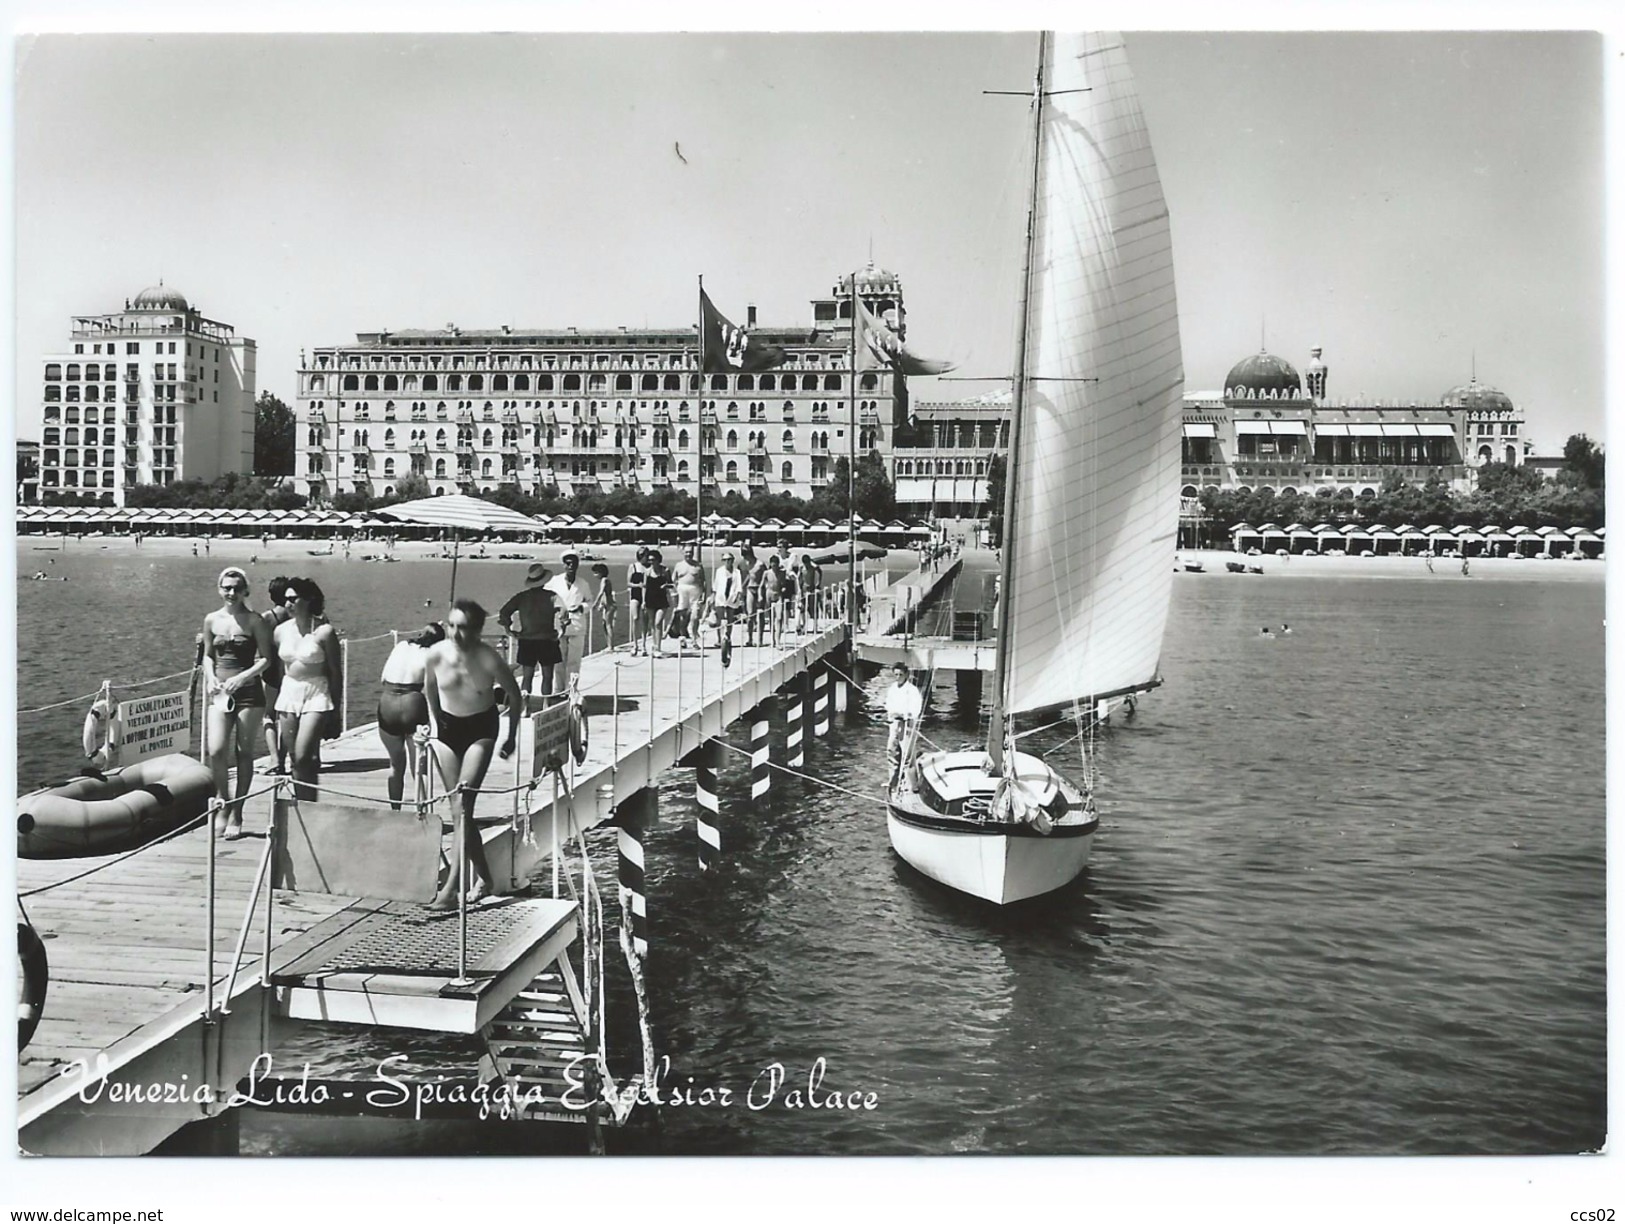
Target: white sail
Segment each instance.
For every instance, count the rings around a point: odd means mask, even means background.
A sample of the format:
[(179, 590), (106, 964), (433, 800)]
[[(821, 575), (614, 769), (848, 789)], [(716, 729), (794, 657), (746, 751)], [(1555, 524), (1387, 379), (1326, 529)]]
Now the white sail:
[(1168, 215), (1121, 36), (1101, 34), (1053, 35), (1045, 70), (1028, 325), (1028, 377), (1017, 453), (1012, 456), (1014, 514), (1007, 542), (1011, 580), (1005, 710), (1016, 714), (1142, 686), (1155, 679), (1170, 598), (1179, 506), (1182, 371)]

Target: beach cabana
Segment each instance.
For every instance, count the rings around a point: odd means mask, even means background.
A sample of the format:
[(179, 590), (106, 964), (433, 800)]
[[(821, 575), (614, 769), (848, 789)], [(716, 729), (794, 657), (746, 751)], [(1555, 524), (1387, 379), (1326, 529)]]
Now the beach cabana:
[(1428, 550), (1432, 538), (1426, 533), (1413, 527), (1408, 530), (1399, 529), (1401, 544), (1400, 551), (1402, 555), (1416, 555)]
[(1373, 550), (1377, 556), (1397, 554), (1401, 551), (1402, 538), (1398, 532), (1389, 528), (1379, 527), (1372, 532)]
[(1262, 548), (1263, 542), (1261, 534), (1247, 523), (1239, 523), (1232, 526), (1230, 530), (1233, 551), (1244, 552), (1250, 548)]
[(1329, 524), (1322, 524), (1315, 529), (1315, 550), (1322, 555), (1334, 553), (1346, 553), (1347, 547), (1346, 539), (1335, 525)]
[(1315, 530), (1300, 523), (1293, 523), (1288, 526), (1287, 530), (1289, 541), (1288, 547), (1290, 552), (1294, 554), (1301, 554), (1311, 551), (1318, 551), (1318, 536)]

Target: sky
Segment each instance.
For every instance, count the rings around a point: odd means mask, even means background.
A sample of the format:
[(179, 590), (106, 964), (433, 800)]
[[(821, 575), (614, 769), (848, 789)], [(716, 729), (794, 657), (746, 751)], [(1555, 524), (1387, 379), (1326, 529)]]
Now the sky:
[[(159, 279), (258, 344), (258, 386), (292, 402), (299, 351), (353, 341), (357, 331), (445, 326), (687, 326), (695, 317), (698, 275), (721, 310), (740, 320), (753, 302), (764, 325), (808, 324), (811, 300), (870, 259), (902, 277), (911, 348), (958, 362), (960, 377), (1009, 373), (1024, 202), (1027, 103), (982, 91), (1030, 88), (1036, 41), (1030, 33), (764, 34), (45, 34), (17, 42), (14, 103), (17, 437), (38, 437), (40, 356), (65, 346), (72, 315), (110, 312)], [(1512, 395), (1541, 454), (1558, 453), (1572, 432), (1604, 440), (1604, 37), (1589, 32), (1130, 32), (1126, 39), (1171, 214), (1187, 391), (1219, 388), (1230, 365), (1264, 347), (1303, 368), (1311, 345), (1323, 345), (1331, 397), (1435, 401), (1471, 375)], [(994, 384), (915, 379), (916, 401), (976, 395)]]

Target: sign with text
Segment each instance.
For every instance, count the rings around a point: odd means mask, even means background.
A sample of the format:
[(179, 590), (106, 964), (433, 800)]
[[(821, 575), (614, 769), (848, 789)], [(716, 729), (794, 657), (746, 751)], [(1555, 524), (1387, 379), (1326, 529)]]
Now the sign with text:
[(122, 701), (118, 706), (115, 724), (115, 741), (118, 746), (118, 765), (129, 765), (146, 758), (173, 753), (186, 753), (189, 748), (190, 722), (190, 693), (182, 691)]
[(534, 736), (533, 777), (538, 776), (544, 771), (563, 772), (570, 749), (570, 703), (561, 701), (532, 716)]

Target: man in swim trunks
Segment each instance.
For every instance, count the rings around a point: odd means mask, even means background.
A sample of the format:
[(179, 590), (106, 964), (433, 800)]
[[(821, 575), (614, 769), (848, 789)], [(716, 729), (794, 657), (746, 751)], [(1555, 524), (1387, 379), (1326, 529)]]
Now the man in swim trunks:
[(488, 614), (475, 600), (457, 598), (447, 619), (448, 639), (428, 649), (425, 661), (425, 694), (434, 741), (430, 746), (447, 790), (464, 787), (455, 815), (454, 838), (467, 848), (467, 863), (456, 862), (431, 906), (439, 910), (456, 908), (465, 879), (476, 900), (492, 891), (493, 883), (473, 815), (478, 789), (484, 781), (501, 726), (494, 690), (499, 685), (508, 698), (509, 731), (497, 755), (506, 761), (515, 749), (522, 704), (518, 682), (501, 656), (480, 638)]
[[(556, 594), (547, 584), (550, 572), (543, 564), (532, 564), (527, 571), (525, 586), (506, 601), (498, 611), (498, 621), (505, 631), (515, 633), (522, 691), (528, 704), (535, 672), (541, 667), (544, 705), (550, 701), (554, 692), (555, 667), (563, 660), (559, 632), (559, 606)], [(519, 620), (517, 630), (512, 626), (511, 619), (517, 613)]]
[(673, 572), (677, 602), (677, 611), (683, 627), (680, 639), (680, 649), (698, 641), (698, 620), (703, 615), (706, 593), (706, 580), (703, 566), (699, 563), (697, 546), (690, 544), (685, 546), (683, 558), (675, 566)]

